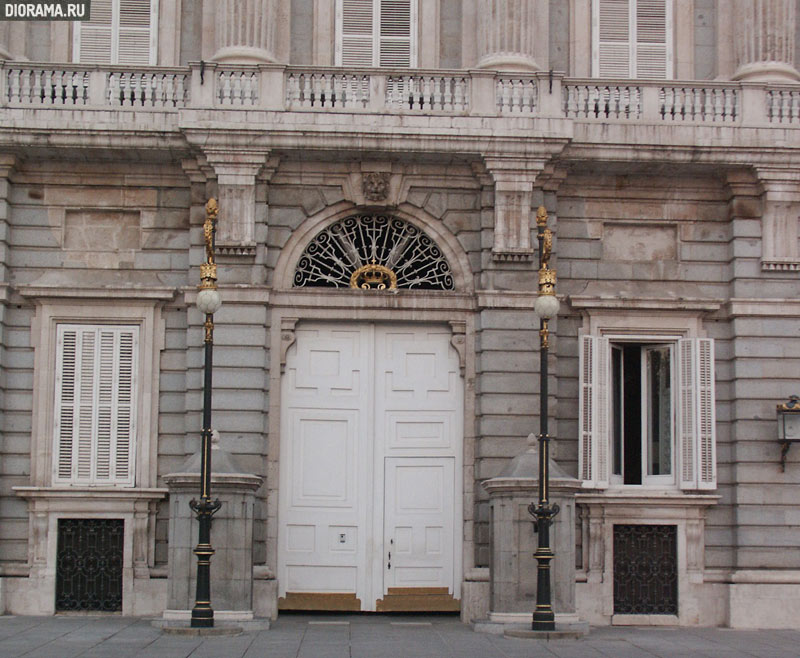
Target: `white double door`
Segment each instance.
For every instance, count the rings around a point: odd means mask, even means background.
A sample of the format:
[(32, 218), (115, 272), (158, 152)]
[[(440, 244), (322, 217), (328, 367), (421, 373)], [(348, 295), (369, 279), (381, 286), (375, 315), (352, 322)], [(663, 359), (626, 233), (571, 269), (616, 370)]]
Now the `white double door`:
[(450, 344), (451, 334), (447, 325), (315, 324), (298, 324), (296, 341), (287, 354), (282, 386), (278, 558), (279, 594), (285, 602), (300, 594), (306, 608), (324, 607), (338, 595), (352, 595), (358, 610), (375, 610), (379, 600), (392, 591), (445, 591), (455, 599), (460, 597), (462, 498), (463, 387), (458, 356)]

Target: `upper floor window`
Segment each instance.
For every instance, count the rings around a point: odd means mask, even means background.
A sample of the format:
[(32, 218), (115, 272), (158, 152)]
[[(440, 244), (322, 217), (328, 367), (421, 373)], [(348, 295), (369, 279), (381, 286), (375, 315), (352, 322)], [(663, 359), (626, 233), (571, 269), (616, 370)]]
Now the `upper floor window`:
[(138, 326), (57, 324), (54, 432), (54, 480), (55, 484), (112, 485), (133, 486), (136, 430), (138, 373)]
[(673, 0), (592, 0), (592, 73), (594, 77), (615, 78), (645, 78), (668, 79), (673, 77)]
[(153, 65), (157, 63), (157, 30), (158, 0), (93, 0), (91, 4), (91, 20), (86, 22), (76, 22), (73, 47), (73, 60), (82, 63), (89, 63), (119, 65)]
[(417, 0), (336, 0), (336, 47), (335, 60), (337, 66), (394, 67), (415, 67), (417, 63)]
[(712, 339), (659, 335), (640, 335), (620, 334), (599, 336), (586, 335), (581, 338), (579, 416), (580, 438), (579, 467), (581, 477), (588, 486), (599, 488), (614, 486), (639, 485), (659, 488), (712, 489), (716, 487), (715, 465), (714, 352)]

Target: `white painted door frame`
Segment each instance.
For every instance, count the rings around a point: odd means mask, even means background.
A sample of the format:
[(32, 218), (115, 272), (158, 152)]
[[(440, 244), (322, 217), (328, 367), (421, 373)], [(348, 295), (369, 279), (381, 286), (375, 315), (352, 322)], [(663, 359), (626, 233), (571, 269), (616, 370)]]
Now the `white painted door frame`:
[[(446, 584), (455, 598), (460, 598), (463, 531), (463, 386), (458, 357), (450, 345), (451, 331), (448, 325), (302, 322), (296, 329), (296, 343), (289, 351), (282, 383), (278, 545), (279, 596), (299, 585), (306, 591), (339, 591), (348, 577), (339, 577), (354, 567), (354, 585), (363, 610), (374, 610), (376, 601), (386, 593), (384, 532), (386, 463), (391, 459), (450, 459), (452, 466), (451, 510), (452, 550)], [(303, 481), (304, 475), (324, 475), (325, 458), (333, 474), (356, 468), (338, 489), (333, 482)], [(305, 499), (298, 488), (335, 497), (328, 513), (319, 511), (319, 500)], [(291, 566), (290, 546), (305, 548), (309, 564), (303, 567)], [(318, 569), (325, 577), (320, 581), (312, 575), (317, 565), (338, 563), (341, 567), (339, 575)], [(358, 418), (350, 413), (355, 445), (346, 436), (348, 421), (336, 417), (347, 416), (347, 404)], [(343, 460), (336, 446), (351, 448), (356, 454)], [(314, 450), (310, 460), (298, 462), (300, 451)], [(317, 341), (316, 356), (308, 354), (308, 341)], [(314, 417), (328, 416), (314, 431)], [(314, 436), (303, 436), (302, 424)], [(338, 348), (333, 336), (341, 338)]]

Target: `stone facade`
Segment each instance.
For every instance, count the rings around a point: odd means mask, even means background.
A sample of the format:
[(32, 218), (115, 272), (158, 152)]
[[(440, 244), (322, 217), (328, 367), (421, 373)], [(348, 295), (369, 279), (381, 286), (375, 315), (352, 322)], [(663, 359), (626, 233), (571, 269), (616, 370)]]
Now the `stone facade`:
[[(167, 484), (199, 448), (203, 379), (203, 318), (194, 305), (204, 256), (202, 226), (207, 198), (220, 199), (217, 258), (223, 307), (215, 314), (213, 419), (222, 442), (248, 479), (235, 493), (251, 526), (252, 546), (236, 550), (252, 562), (252, 604), (241, 608), (262, 617), (278, 614), (279, 572), (282, 377), (297, 330), (312, 322), (436, 325), (451, 331), (464, 388), (455, 559), (465, 621), (490, 613), (492, 545), (508, 547), (521, 525), (493, 543), (492, 502), (482, 482), (500, 476), (538, 429), (539, 379), (535, 211), (543, 205), (550, 214), (561, 311), (551, 325), (549, 381), (553, 458), (565, 473), (580, 480), (583, 463), (581, 337), (608, 336), (621, 345), (713, 339), (715, 436), (712, 487), (688, 489), (672, 484), (583, 486), (575, 496), (574, 611), (594, 624), (631, 623), (788, 627), (799, 614), (800, 559), (797, 514), (800, 451), (790, 450), (782, 471), (774, 407), (798, 392), (800, 233), (800, 88), (797, 84), (798, 3), (793, 0), (667, 2), (674, 80), (593, 79), (592, 0), (430, 1), (414, 4), (416, 69), (336, 67), (337, 1), (160, 1), (152, 35), (158, 66), (134, 68), (74, 61), (71, 23), (0, 23), (0, 257), (0, 599), (10, 614), (53, 614), (59, 518), (124, 518), (122, 612), (154, 616), (184, 601), (169, 582), (178, 550), (174, 498)], [(54, 484), (58, 324), (138, 327), (135, 486)], [(421, 230), (436, 245), (452, 271), (453, 289), (382, 291), (293, 286), (300, 256), (316, 235), (339, 220), (358, 214), (387, 215)], [(619, 614), (614, 612), (614, 525), (673, 525), (677, 530), (677, 614)], [(534, 545), (526, 535), (516, 549)]]

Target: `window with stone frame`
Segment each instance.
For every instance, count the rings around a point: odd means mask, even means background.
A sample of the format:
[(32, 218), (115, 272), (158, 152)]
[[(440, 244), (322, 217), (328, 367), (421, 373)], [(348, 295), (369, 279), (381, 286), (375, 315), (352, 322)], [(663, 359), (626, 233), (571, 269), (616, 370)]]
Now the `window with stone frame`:
[(53, 483), (57, 485), (98, 485), (135, 486), (136, 425), (139, 378), (138, 373), (139, 326), (124, 326), (80, 324), (58, 324), (56, 328), (56, 361), (55, 374)]
[(73, 43), (73, 61), (82, 63), (120, 65), (157, 65), (157, 34), (158, 0), (91, 0), (90, 21), (74, 22)]
[(581, 336), (579, 366), (580, 372), (579, 415), (580, 446), (579, 451), (579, 472), (585, 486), (600, 489), (631, 486), (693, 490), (716, 488), (715, 447), (714, 347), (712, 338), (682, 338), (666, 335), (621, 335)]
[(336, 0), (336, 29), (335, 60), (336, 66), (389, 67), (405, 68), (417, 66), (417, 19), (418, 13), (417, 0)]
[(673, 0), (592, 0), (592, 77), (671, 79), (674, 75), (673, 34)]

